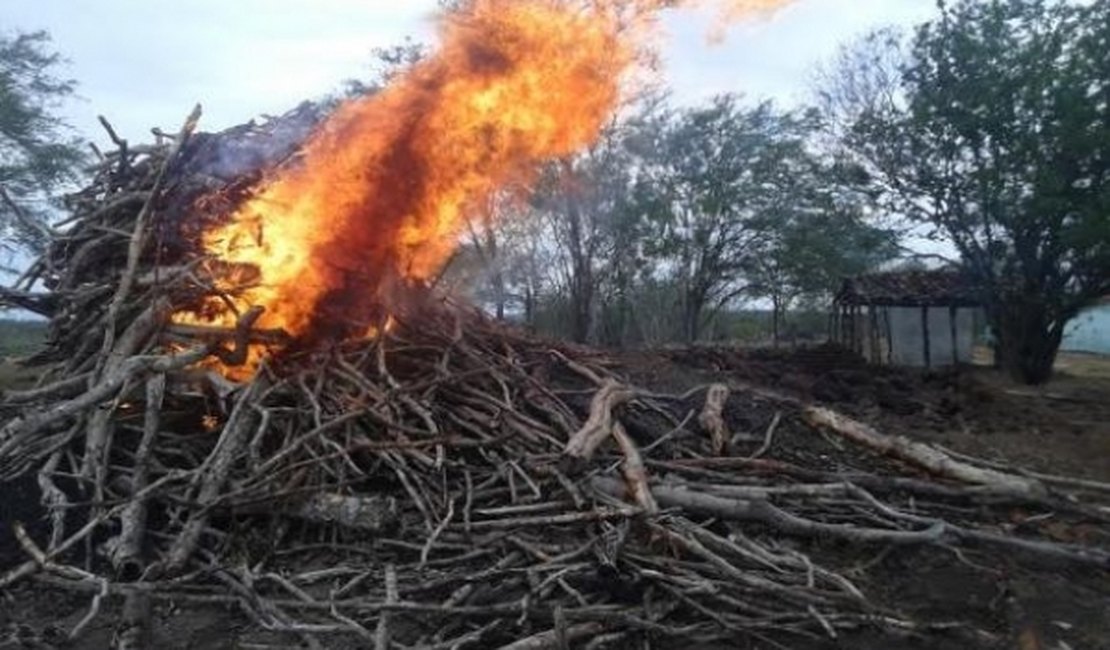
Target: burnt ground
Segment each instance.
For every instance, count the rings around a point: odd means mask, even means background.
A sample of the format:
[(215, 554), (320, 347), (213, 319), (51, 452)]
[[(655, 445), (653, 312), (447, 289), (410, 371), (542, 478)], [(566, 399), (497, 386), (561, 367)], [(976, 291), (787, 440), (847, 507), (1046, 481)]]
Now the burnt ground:
[[(883, 431), (939, 444), (960, 452), (1023, 466), (1033, 471), (1110, 481), (1110, 376), (1062, 376), (1045, 388), (1016, 387), (986, 367), (930, 372), (872, 367), (834, 348), (782, 351), (700, 347), (618, 354), (617, 369), (635, 383), (660, 392), (678, 393), (707, 382), (724, 381), (761, 386), (820, 403), (868, 422)], [(1110, 575), (1087, 568), (1036, 565), (976, 549), (852, 547), (829, 541), (790, 542), (820, 563), (848, 574), (874, 602), (918, 622), (965, 624), (991, 633), (990, 639), (956, 631), (897, 637), (865, 630), (835, 640), (794, 638), (752, 643), (749, 648), (927, 650), (1015, 648), (1019, 650), (1110, 650)], [(108, 648), (116, 605), (110, 605), (77, 643), (68, 644), (60, 637), (87, 612), (89, 596), (51, 590), (39, 583), (26, 583), (0, 595), (0, 648), (39, 647)], [(169, 601), (156, 605), (153, 648), (299, 647), (295, 639), (243, 636), (247, 624), (228, 607), (186, 608)], [(888, 462), (788, 423), (780, 427), (769, 455), (809, 467), (890, 470)], [(1039, 533), (1066, 542), (1093, 542), (1110, 547), (1105, 529), (1078, 521), (1016, 510), (1008, 513), (1014, 532), (1036, 528)], [(740, 435), (739, 454), (759, 446), (773, 410), (742, 395), (731, 398), (726, 414), (731, 431)], [(0, 523), (36, 517), (37, 485), (29, 481), (7, 486), (0, 502)], [(0, 536), (0, 572), (24, 559), (7, 534)], [(13, 635), (29, 639), (21, 645), (3, 643)], [(33, 636), (49, 645), (34, 645)]]

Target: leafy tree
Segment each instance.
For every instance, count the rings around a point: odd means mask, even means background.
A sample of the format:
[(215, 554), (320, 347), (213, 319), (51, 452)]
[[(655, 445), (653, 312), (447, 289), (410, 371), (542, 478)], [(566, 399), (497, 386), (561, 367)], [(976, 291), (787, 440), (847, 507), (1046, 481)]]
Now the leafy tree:
[(636, 246), (634, 241), (620, 239), (621, 217), (627, 208), (632, 160), (624, 142), (625, 134), (616, 126), (605, 131), (599, 142), (583, 153), (560, 161), (549, 167), (535, 194), (535, 207), (547, 221), (552, 244), (556, 249), (556, 282), (564, 291), (569, 320), (569, 336), (577, 342), (593, 342), (598, 340), (598, 315), (605, 297), (615, 295), (614, 286), (624, 279), (612, 273), (625, 258), (621, 247)]
[(750, 295), (771, 300), (772, 311), (772, 338), (777, 345), (788, 313), (801, 302), (816, 303), (828, 300), (843, 278), (864, 273), (895, 257), (898, 253), (893, 233), (866, 222), (856, 206), (820, 205), (814, 211), (802, 211), (787, 215), (772, 223), (757, 255), (753, 255), (747, 273)]
[(379, 92), (397, 76), (425, 58), (428, 54), (427, 46), (407, 36), (402, 43), (385, 47), (375, 47), (371, 53), (373, 61), (368, 80), (351, 78), (344, 80), (340, 92), (327, 100), (334, 105), (342, 100), (355, 98)]
[[(850, 117), (843, 141), (871, 169), (899, 212), (934, 229), (958, 249), (967, 273), (982, 290), (988, 320), (995, 335), (1000, 364), (1016, 378), (1029, 383), (1045, 382), (1051, 374), (1066, 323), (1110, 290), (1110, 55), (1110, 0), (1081, 5), (1035, 0), (962, 0), (954, 5), (940, 4), (940, 18), (919, 26), (908, 50), (900, 54), (893, 39), (872, 38), (838, 78), (869, 83), (834, 84), (826, 98), (852, 99), (846, 88), (863, 89), (840, 115)], [(900, 77), (884, 88), (885, 70), (870, 64), (897, 61), (901, 55)]]
[(743, 277), (774, 223), (787, 210), (783, 200), (806, 174), (811, 161), (807, 149), (807, 135), (812, 129), (811, 116), (780, 112), (768, 101), (751, 108), (743, 106), (737, 96), (727, 95), (714, 99), (708, 106), (681, 112), (668, 125), (657, 143), (650, 143), (654, 158), (649, 168), (654, 189), (656, 234), (651, 238), (649, 251), (667, 260), (665, 265), (680, 291), (682, 339), (697, 341), (707, 320), (749, 288)]
[(48, 198), (62, 186), (75, 178), (82, 156), (76, 141), (67, 135), (67, 126), (57, 113), (60, 103), (73, 94), (74, 82), (55, 77), (61, 58), (49, 50), (50, 38), (44, 31), (0, 37), (0, 241), (10, 241), (18, 246), (41, 247), (48, 233)]

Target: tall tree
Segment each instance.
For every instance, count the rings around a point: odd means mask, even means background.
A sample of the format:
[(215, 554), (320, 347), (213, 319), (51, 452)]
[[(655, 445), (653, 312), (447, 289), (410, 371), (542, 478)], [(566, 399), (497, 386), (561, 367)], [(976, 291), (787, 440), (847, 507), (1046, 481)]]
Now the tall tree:
[(805, 173), (810, 161), (806, 149), (811, 116), (781, 112), (768, 102), (746, 108), (735, 95), (727, 95), (714, 99), (709, 105), (681, 112), (672, 121), (653, 148), (652, 163), (647, 167), (655, 185), (657, 234), (651, 242), (655, 254), (667, 260), (666, 266), (680, 292), (682, 339), (696, 341), (708, 319), (747, 290), (744, 274), (768, 233), (768, 226), (783, 215), (782, 199)]
[(61, 58), (49, 49), (50, 39), (44, 31), (0, 37), (0, 242), (35, 248), (43, 246), (47, 235), (48, 205), (52, 193), (76, 176), (82, 157), (76, 141), (67, 134), (67, 127), (57, 112), (61, 102), (73, 94), (74, 82), (56, 77)]
[[(844, 142), (876, 173), (900, 212), (935, 229), (958, 249), (969, 276), (981, 287), (1000, 362), (1016, 379), (1035, 384), (1049, 379), (1067, 321), (1110, 290), (1110, 55), (1110, 0), (1081, 5), (1041, 0), (962, 0), (952, 5), (940, 3), (940, 18), (919, 26), (906, 53), (894, 92), (872, 93), (869, 102), (857, 102)], [(840, 79), (883, 79), (882, 75), (859, 74), (858, 66), (876, 57), (855, 57), (856, 74)], [(881, 52), (882, 40), (871, 41), (872, 52)]]
[(772, 339), (777, 345), (788, 313), (801, 302), (826, 303), (843, 278), (864, 273), (897, 256), (898, 252), (894, 233), (869, 223), (857, 206), (832, 204), (826, 196), (809, 209), (784, 215), (769, 226), (767, 235), (747, 269), (750, 295), (769, 300), (772, 308)]
[(562, 286), (565, 291), (571, 339), (581, 342), (593, 342), (597, 340), (598, 315), (608, 270), (617, 243), (615, 226), (628, 196), (628, 173), (631, 168), (620, 131), (611, 127), (594, 147), (580, 155), (563, 160), (549, 168), (546, 178), (536, 193), (536, 207), (547, 217), (553, 244), (557, 251)]

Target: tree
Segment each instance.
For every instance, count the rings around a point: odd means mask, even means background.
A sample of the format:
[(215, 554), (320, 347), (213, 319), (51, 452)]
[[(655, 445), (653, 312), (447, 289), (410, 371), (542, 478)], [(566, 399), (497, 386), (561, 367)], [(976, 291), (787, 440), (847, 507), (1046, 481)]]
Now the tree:
[(43, 31), (0, 37), (0, 241), (9, 241), (18, 246), (38, 248), (44, 244), (48, 233), (48, 198), (59, 188), (76, 177), (82, 157), (77, 142), (66, 134), (67, 126), (57, 113), (60, 103), (74, 92), (74, 82), (57, 78), (54, 73), (61, 62), (59, 55), (49, 51), (50, 37)]
[(630, 163), (620, 130), (613, 127), (604, 132), (598, 143), (582, 154), (564, 159), (550, 166), (535, 195), (535, 207), (548, 221), (552, 243), (556, 251), (558, 280), (562, 287), (569, 318), (569, 334), (572, 340), (579, 342), (595, 342), (598, 337), (598, 317), (602, 297), (609, 288), (608, 283), (616, 248), (622, 243), (617, 241), (615, 226), (628, 198)]
[(825, 197), (814, 205), (812, 210), (795, 212), (772, 223), (757, 255), (753, 255), (747, 274), (750, 283), (749, 292), (752, 296), (771, 300), (772, 311), (772, 338), (777, 346), (788, 311), (804, 300), (814, 303), (828, 300), (843, 278), (864, 273), (895, 257), (898, 253), (894, 233), (867, 223), (857, 205), (835, 206)]
[(665, 265), (680, 293), (682, 338), (691, 343), (699, 338), (708, 319), (749, 288), (743, 275), (766, 239), (771, 225), (789, 210), (783, 200), (805, 175), (811, 161), (807, 151), (807, 135), (811, 130), (811, 115), (780, 112), (768, 101), (751, 108), (743, 106), (737, 96), (727, 95), (714, 99), (708, 106), (680, 112), (663, 131), (658, 142), (649, 143), (654, 153), (648, 166), (654, 187), (656, 232), (649, 242), (655, 255), (667, 260)]
[(427, 45), (405, 36), (403, 43), (385, 47), (376, 47), (371, 52), (373, 61), (368, 80), (352, 78), (344, 80), (340, 92), (327, 99), (327, 103), (336, 104), (341, 101), (373, 94), (379, 92), (399, 75), (424, 59), (428, 53)]
[[(1049, 380), (1066, 323), (1110, 290), (1110, 55), (1110, 0), (1099, 0), (1084, 6), (1039, 0), (962, 0), (951, 6), (940, 3), (941, 17), (919, 26), (901, 65), (895, 93), (872, 93), (868, 102), (856, 102), (843, 143), (867, 164), (887, 191), (893, 208), (920, 223), (927, 223), (957, 248), (968, 276), (981, 288), (987, 317), (995, 337), (1000, 365), (1021, 382), (1040, 383)], [(869, 43), (880, 53), (882, 40)], [(855, 64), (865, 64), (869, 57), (856, 57)], [(874, 81), (882, 75), (861, 75)]]

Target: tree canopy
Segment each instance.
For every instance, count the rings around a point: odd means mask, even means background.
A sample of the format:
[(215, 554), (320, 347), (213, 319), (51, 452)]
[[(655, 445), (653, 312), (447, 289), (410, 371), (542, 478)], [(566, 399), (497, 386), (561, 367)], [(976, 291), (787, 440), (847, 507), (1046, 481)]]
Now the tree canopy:
[(871, 169), (894, 210), (928, 226), (956, 246), (968, 275), (980, 287), (1002, 364), (1017, 378), (1036, 384), (1049, 378), (1067, 321), (1110, 290), (1110, 58), (1110, 2), (1099, 0), (1086, 6), (1041, 0), (963, 0), (951, 5), (940, 3), (940, 17), (919, 27), (903, 51), (889, 34), (875, 34), (847, 56), (824, 94), (844, 125), (841, 142)]
[(0, 36), (0, 241), (8, 240), (20, 245), (36, 247), (43, 243), (49, 198), (60, 186), (74, 178), (82, 158), (80, 150), (57, 111), (61, 102), (73, 94), (75, 82), (57, 77), (61, 57), (49, 49), (50, 39), (44, 31)]

